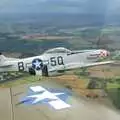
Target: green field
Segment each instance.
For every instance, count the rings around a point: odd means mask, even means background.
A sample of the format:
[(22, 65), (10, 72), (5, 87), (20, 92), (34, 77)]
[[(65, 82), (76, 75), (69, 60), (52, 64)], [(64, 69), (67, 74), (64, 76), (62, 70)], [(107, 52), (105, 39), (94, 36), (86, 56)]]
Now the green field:
[(26, 84), (40, 81), (41, 79), (42, 81), (42, 77), (36, 76), (30, 76), (28, 77), (23, 77), (19, 79), (11, 81), (7, 81), (5, 82), (0, 84), (0, 87), (11, 87), (16, 86), (22, 84)]
[(120, 84), (114, 83), (108, 83), (107, 85), (107, 89), (120, 88)]

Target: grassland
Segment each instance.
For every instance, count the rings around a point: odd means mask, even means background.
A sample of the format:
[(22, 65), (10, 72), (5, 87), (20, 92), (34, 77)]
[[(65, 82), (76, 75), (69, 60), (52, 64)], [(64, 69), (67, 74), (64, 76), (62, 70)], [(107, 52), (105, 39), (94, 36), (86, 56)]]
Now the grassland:
[(116, 83), (107, 83), (107, 89), (115, 89), (120, 88), (120, 84)]
[(0, 84), (0, 87), (4, 88), (5, 87), (10, 87), (17, 86), (22, 84), (26, 84), (39, 81), (43, 79), (38, 76), (30, 76), (28, 77), (23, 77), (16, 80), (10, 81), (5, 82)]
[[(92, 28), (86, 27), (64, 29), (61, 33), (59, 28), (56, 29), (58, 30), (54, 30), (54, 29), (45, 33), (48, 34), (45, 36), (29, 38), (30, 39), (26, 39), (22, 36), (25, 36), (30, 35), (28, 33), (24, 31), (24, 34), (19, 33), (19, 32), (17, 34), (5, 33), (0, 33), (0, 51), (6, 51), (22, 53), (38, 53), (38, 54), (43, 52), (47, 49), (52, 48), (57, 46), (61, 46), (66, 47), (72, 49), (84, 49), (97, 48), (98, 46), (97, 42), (99, 39), (100, 37), (100, 41), (99, 43), (101, 48), (105, 48), (115, 50), (120, 48), (120, 41), (119, 43), (120, 35), (120, 27), (111, 26), (107, 26), (103, 27), (90, 27)], [(20, 25), (18, 28), (18, 32), (20, 30), (19, 29)], [(72, 29), (70, 33), (69, 30), (69, 29)], [(36, 33), (39, 33), (40, 35), (40, 31)], [(35, 33), (33, 32), (33, 34), (37, 34)], [(52, 33), (50, 32), (52, 31)], [(7, 43), (9, 44), (6, 44)]]

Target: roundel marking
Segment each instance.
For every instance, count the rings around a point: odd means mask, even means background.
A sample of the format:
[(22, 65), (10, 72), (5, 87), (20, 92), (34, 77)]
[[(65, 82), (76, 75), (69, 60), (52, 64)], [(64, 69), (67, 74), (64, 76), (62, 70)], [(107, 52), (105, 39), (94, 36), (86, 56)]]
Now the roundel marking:
[(34, 59), (32, 62), (32, 67), (36, 70), (41, 70), (43, 66), (43, 61), (41, 59), (37, 58), (38, 59)]

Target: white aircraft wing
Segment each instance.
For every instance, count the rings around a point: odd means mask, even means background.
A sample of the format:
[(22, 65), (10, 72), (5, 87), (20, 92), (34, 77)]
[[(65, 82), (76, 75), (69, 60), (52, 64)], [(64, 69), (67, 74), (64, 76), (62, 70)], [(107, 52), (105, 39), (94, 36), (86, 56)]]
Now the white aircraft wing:
[(68, 64), (65, 69), (68, 70), (80, 68), (87, 67), (97, 66), (102, 65), (108, 64), (115, 63), (115, 61), (104, 61), (106, 62), (101, 62), (87, 63), (76, 63)]
[(114, 63), (116, 61), (107, 61), (103, 62), (99, 62), (91, 63), (86, 63), (81, 66), (82, 67), (89, 67), (102, 65)]

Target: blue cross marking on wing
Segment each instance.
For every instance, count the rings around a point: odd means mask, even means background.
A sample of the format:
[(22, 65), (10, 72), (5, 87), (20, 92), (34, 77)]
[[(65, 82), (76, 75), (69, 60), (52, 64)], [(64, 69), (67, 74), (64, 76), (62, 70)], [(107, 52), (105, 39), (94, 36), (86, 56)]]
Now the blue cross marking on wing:
[(21, 100), (22, 102), (22, 103), (26, 104), (30, 104), (32, 105), (40, 103), (43, 104), (48, 104), (46, 105), (50, 106), (55, 109), (58, 110), (71, 107), (71, 105), (67, 103), (69, 95), (70, 96), (71, 96), (71, 92), (70, 94), (69, 91), (52, 89), (48, 89), (44, 88), (41, 86), (32, 86), (34, 87), (30, 87), (30, 91), (31, 91), (28, 95)]

